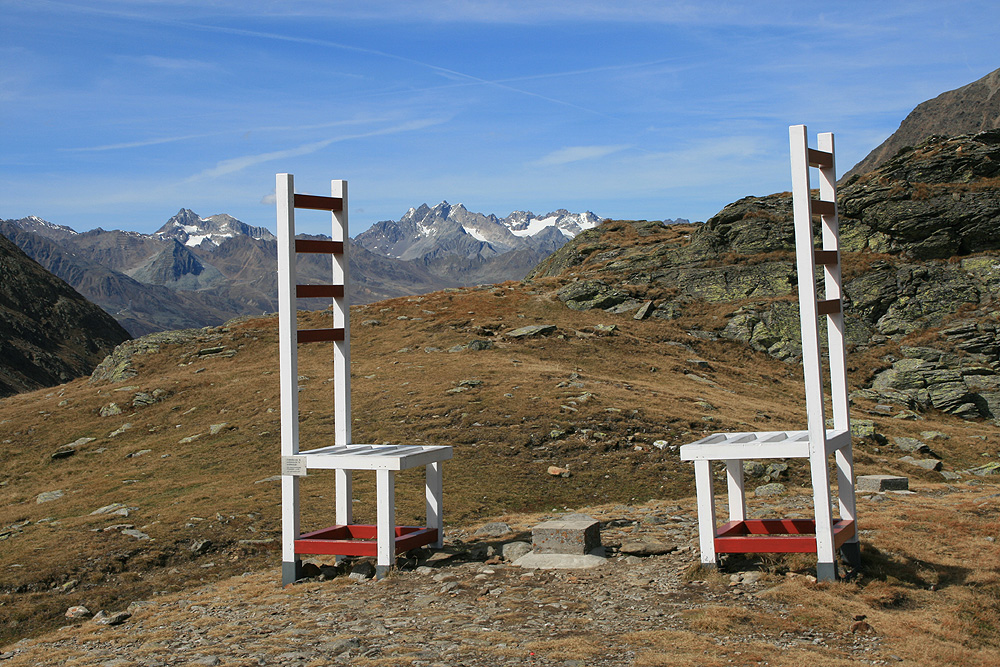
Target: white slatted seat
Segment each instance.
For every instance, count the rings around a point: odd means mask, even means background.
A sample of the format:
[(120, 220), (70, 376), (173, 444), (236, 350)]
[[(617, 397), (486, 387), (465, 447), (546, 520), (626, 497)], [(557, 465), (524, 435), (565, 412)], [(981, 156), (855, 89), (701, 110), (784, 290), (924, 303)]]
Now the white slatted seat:
[[(282, 584), (292, 583), (301, 576), (301, 554), (375, 557), (379, 575), (394, 564), (396, 554), (427, 545), (441, 547), (443, 538), (442, 491), (442, 462), (452, 457), (451, 446), (353, 444), (351, 440), (349, 307), (347, 300), (348, 271), (347, 182), (332, 181), (332, 197), (295, 194), (292, 174), (278, 174), (275, 181), (278, 216), (279, 340), (281, 378), (282, 530)], [(297, 344), (322, 341), (333, 342), (334, 392), (334, 444), (307, 450), (299, 449), (298, 372)], [(312, 470), (335, 470), (336, 525), (300, 535), (299, 478)], [(427, 523), (425, 527), (395, 525), (395, 472), (424, 465), (426, 472), (425, 492)], [(352, 506), (352, 471), (375, 471), (377, 514), (376, 525), (354, 525)], [(294, 208), (330, 211), (333, 217), (332, 241), (295, 240)], [(295, 259), (298, 253), (329, 254), (334, 259), (330, 285), (297, 285)], [(332, 298), (333, 328), (302, 330), (297, 329), (296, 298)]]
[[(817, 578), (828, 580), (836, 578), (835, 552), (839, 548), (854, 565), (860, 560), (856, 521), (844, 330), (833, 133), (819, 134), (820, 150), (809, 149), (805, 125), (789, 127), (792, 169), (794, 219), (807, 420), (807, 430), (736, 433), (716, 433), (681, 447), (681, 460), (694, 461), (698, 504), (699, 536), (702, 566), (716, 566), (718, 553), (817, 553)], [(809, 459), (814, 501), (814, 519), (750, 520), (746, 515), (743, 461), (750, 459), (801, 458)], [(729, 522), (717, 527), (711, 462), (725, 462), (728, 490)], [(830, 380), (833, 428), (826, 428), (819, 318), (825, 318), (828, 343), (828, 376)], [(832, 515), (828, 458), (832, 455), (836, 460), (838, 497), (841, 519)], [(820, 169), (820, 200), (810, 199), (809, 167)], [(822, 249), (814, 248), (812, 216), (819, 215), (822, 226)], [(823, 266), (825, 299), (818, 298), (815, 274), (817, 266)]]

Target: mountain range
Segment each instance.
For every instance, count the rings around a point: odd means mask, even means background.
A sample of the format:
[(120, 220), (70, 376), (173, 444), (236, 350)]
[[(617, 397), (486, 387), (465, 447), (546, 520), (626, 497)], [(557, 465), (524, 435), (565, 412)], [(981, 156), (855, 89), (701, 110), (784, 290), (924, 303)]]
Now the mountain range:
[[(98, 228), (84, 233), (34, 217), (0, 221), (0, 231), (30, 256), (115, 317), (132, 335), (219, 324), (233, 317), (271, 312), (277, 308), (276, 237), (267, 228), (248, 225), (226, 214), (204, 217), (184, 208), (152, 234)], [(581, 230), (594, 227), (600, 219), (592, 213), (573, 214), (563, 209), (540, 217), (520, 210), (505, 218), (470, 212), (461, 205), (452, 206), (444, 202), (432, 208), (425, 205), (412, 209), (398, 221), (381, 221), (355, 239), (351, 254), (351, 301), (361, 303), (470, 284), (500, 282), (523, 277), (535, 264)], [(326, 282), (330, 262), (314, 255), (299, 259), (299, 279), (306, 284)], [(306, 302), (303, 307), (322, 307)]]

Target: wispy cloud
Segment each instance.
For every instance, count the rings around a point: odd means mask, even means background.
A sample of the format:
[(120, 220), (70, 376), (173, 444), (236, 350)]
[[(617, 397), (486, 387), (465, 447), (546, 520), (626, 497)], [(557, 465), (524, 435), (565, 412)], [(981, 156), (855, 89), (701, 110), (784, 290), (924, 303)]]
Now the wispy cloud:
[(602, 145), (598, 146), (577, 146), (564, 148), (554, 151), (529, 164), (535, 166), (553, 166), (600, 158), (630, 148), (630, 145)]
[(369, 132), (339, 136), (315, 142), (310, 142), (288, 149), (238, 157), (220, 161), (213, 167), (186, 179), (190, 181), (206, 177), (217, 177), (238, 172), (256, 165), (278, 160), (302, 156), (317, 152), (335, 143), (346, 141), (380, 136), (423, 129), (446, 122), (446, 118), (430, 118), (413, 120), (389, 127)]

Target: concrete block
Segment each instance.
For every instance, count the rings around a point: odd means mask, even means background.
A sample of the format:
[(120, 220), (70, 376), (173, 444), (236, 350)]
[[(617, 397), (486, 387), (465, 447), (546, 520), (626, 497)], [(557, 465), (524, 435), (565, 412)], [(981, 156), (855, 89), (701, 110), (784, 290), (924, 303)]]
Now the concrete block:
[(908, 477), (888, 475), (865, 475), (857, 477), (857, 492), (880, 492), (894, 490), (908, 490)]
[(585, 555), (601, 546), (599, 522), (591, 517), (577, 515), (577, 516), (543, 522), (532, 529), (532, 544), (534, 552), (540, 554), (572, 554)]

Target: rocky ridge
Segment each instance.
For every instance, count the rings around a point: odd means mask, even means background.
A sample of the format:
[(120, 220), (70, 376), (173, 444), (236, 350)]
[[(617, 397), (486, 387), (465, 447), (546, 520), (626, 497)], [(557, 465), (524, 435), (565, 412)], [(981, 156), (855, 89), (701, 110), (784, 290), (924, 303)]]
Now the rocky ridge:
[[(848, 341), (853, 354), (880, 350), (880, 360), (860, 389), (864, 396), (918, 410), (936, 409), (971, 418), (1000, 419), (1000, 335), (995, 304), (1000, 297), (1000, 130), (945, 139), (935, 137), (897, 156), (869, 175), (849, 179), (839, 192)], [(656, 222), (613, 222), (583, 233), (538, 266), (527, 279), (557, 278), (564, 283), (554, 295), (575, 310), (599, 309), (632, 317), (673, 319), (702, 303), (732, 305), (716, 329), (691, 334), (736, 340), (781, 359), (796, 361), (800, 353), (790, 193), (746, 198), (730, 204), (703, 225), (672, 227)]]
[(935, 135), (948, 136), (980, 132), (1000, 128), (1000, 68), (976, 81), (954, 90), (948, 91), (915, 107), (903, 121), (895, 132), (843, 176), (843, 180), (872, 171), (896, 155), (902, 149), (916, 145)]

